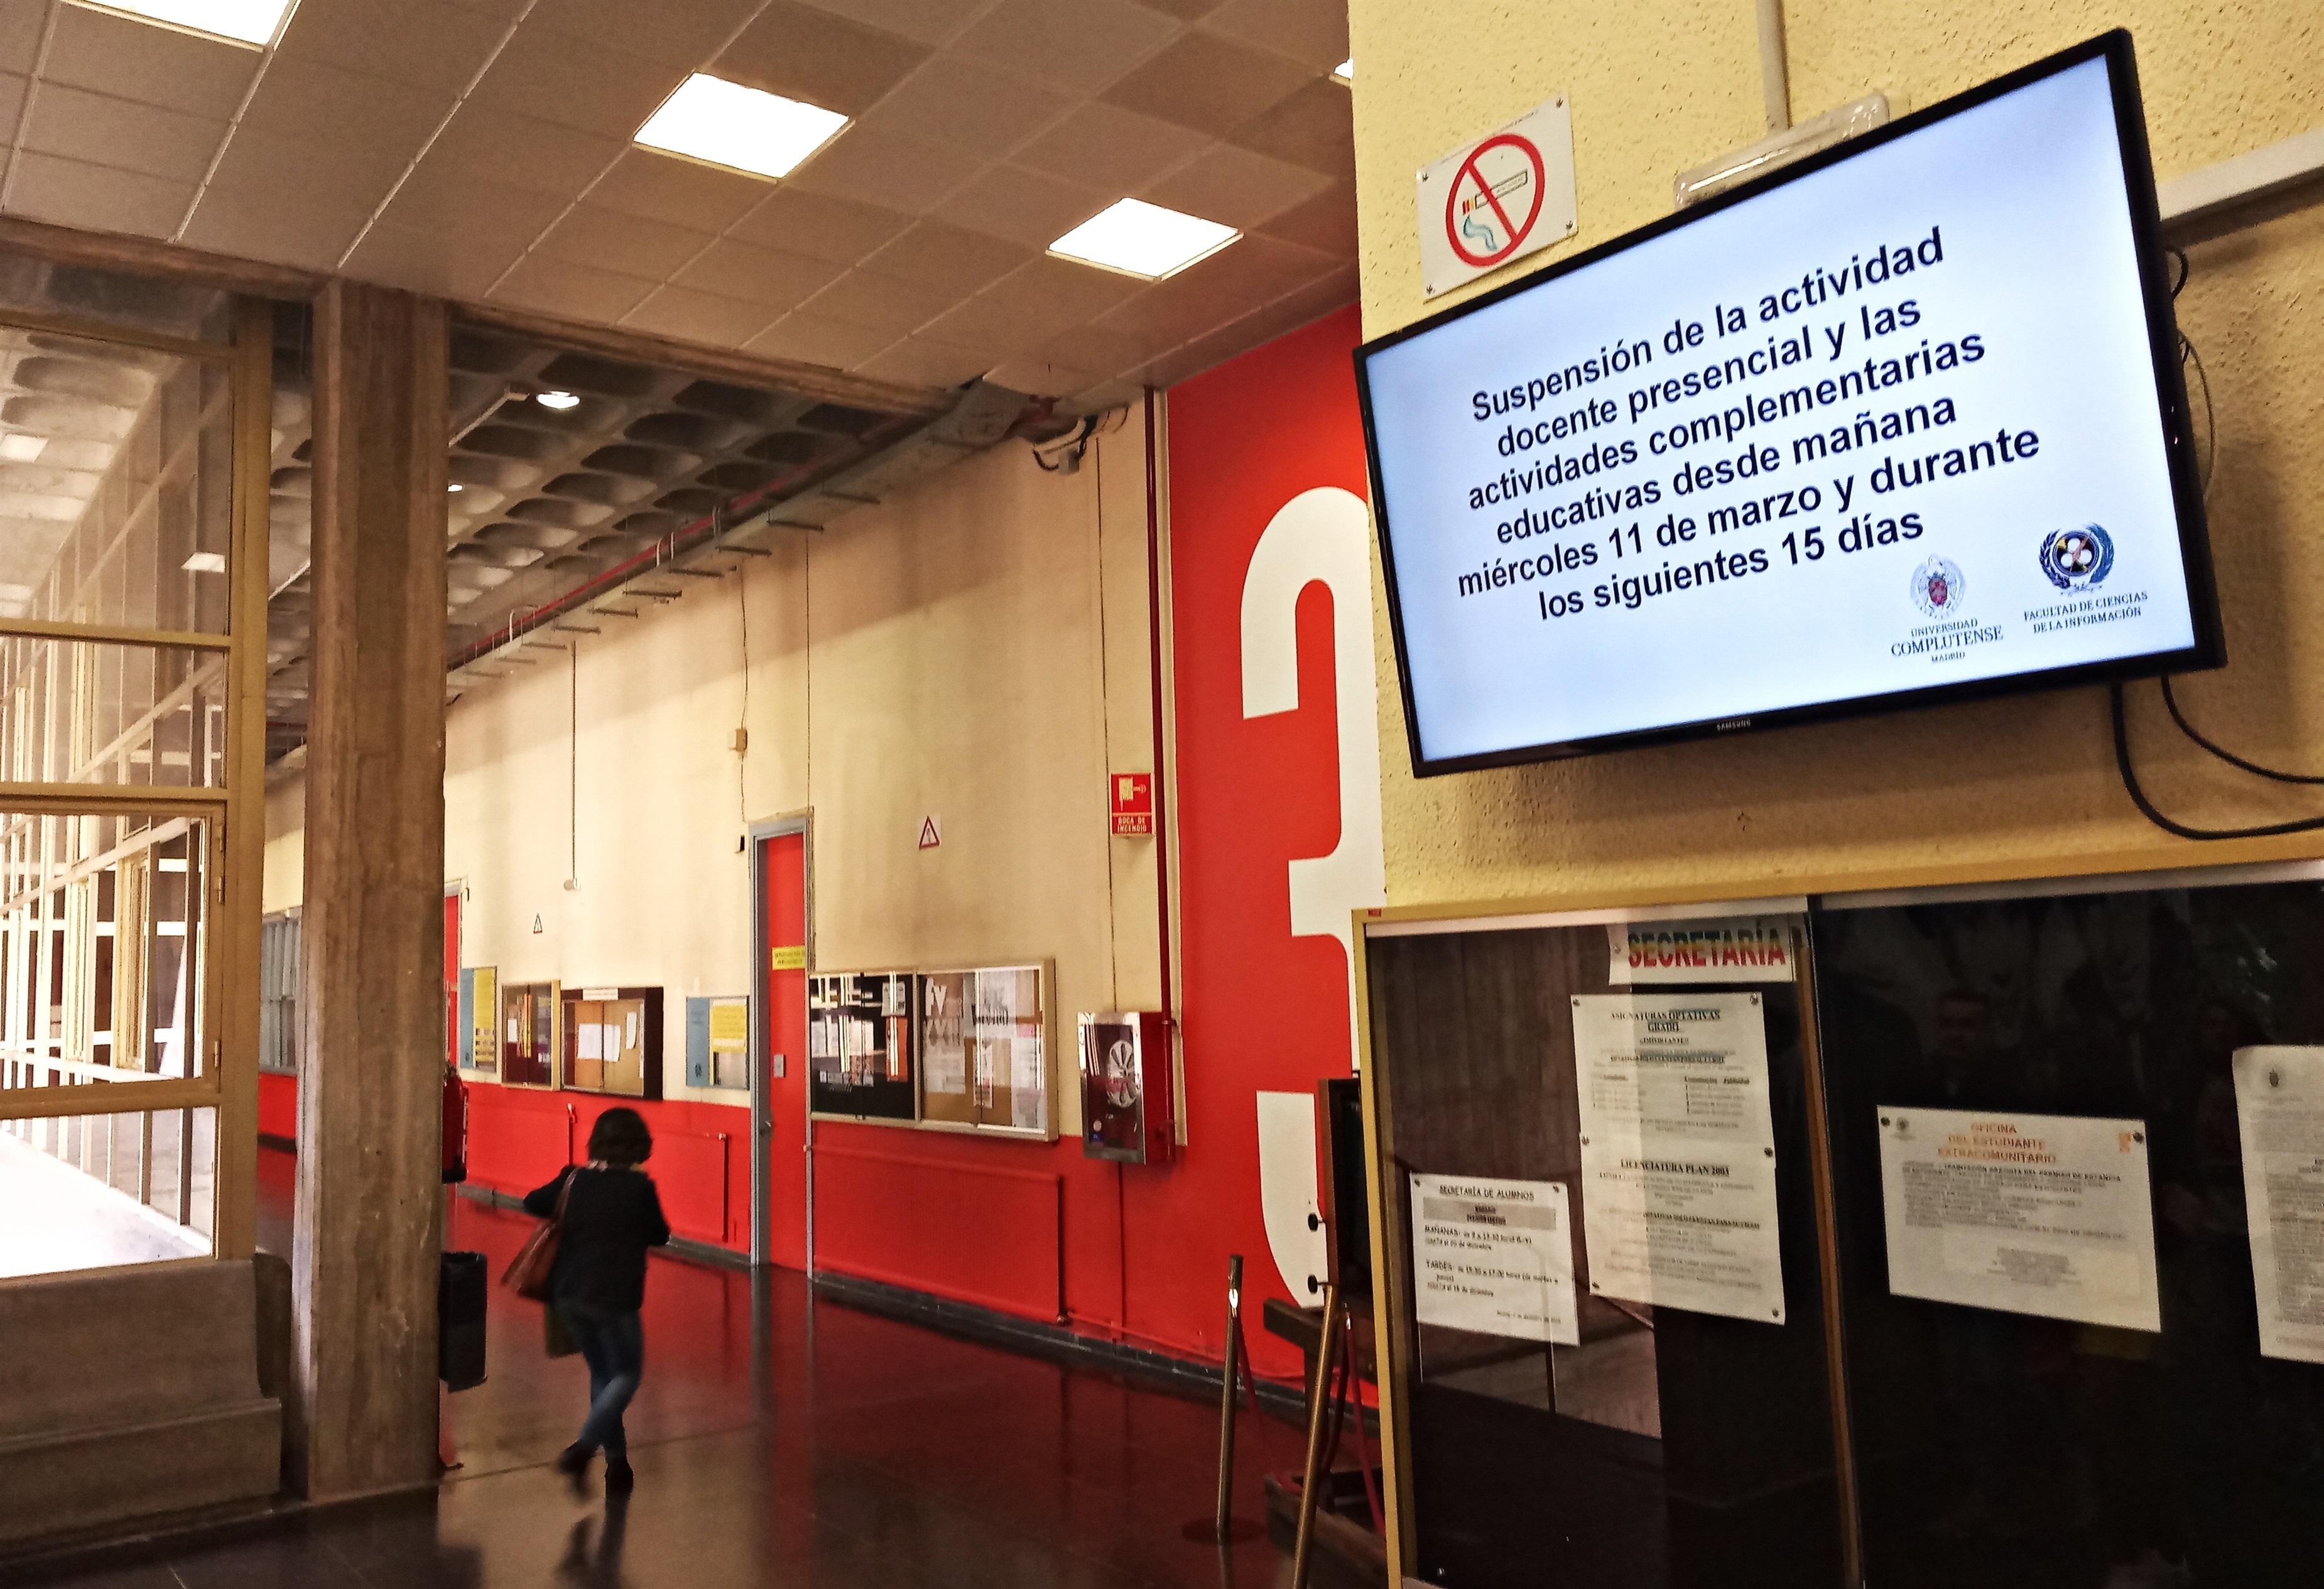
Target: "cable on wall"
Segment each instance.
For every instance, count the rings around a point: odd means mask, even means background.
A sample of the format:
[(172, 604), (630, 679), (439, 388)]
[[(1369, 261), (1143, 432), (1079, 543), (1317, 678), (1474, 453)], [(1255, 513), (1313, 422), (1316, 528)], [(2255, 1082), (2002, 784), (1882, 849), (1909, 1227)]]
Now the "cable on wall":
[(747, 592), (749, 569), (746, 566), (737, 570), (742, 679), (741, 710), (736, 734), (738, 795), (738, 821), (741, 830), (737, 847), (747, 852), (750, 818), (747, 792), (747, 767), (751, 681), (750, 642)]
[(568, 875), (564, 885), (567, 892), (577, 891), (577, 694), (578, 643), (577, 639), (569, 651), (568, 794)]
[[(2117, 769), (2127, 794), (2145, 819), (2173, 836), (2199, 842), (2275, 836), (2324, 829), (2324, 818), (2311, 818), (2239, 828), (2207, 828), (2181, 822), (2160, 812), (2139, 783), (2132, 761), (2127, 725), (2125, 688), (2118, 682), (2109, 686), (2110, 717)], [(2176, 697), (2174, 678), (2165, 673), (2158, 681), (2171, 720), (2185, 738), (2218, 760), (2248, 774), (2291, 786), (2324, 786), (2324, 775), (2297, 773), (2268, 766), (2229, 750), (2194, 727)], [(2215, 412), (2207, 374), (2194, 343), (2181, 331), (2178, 338), (2181, 365), (2192, 365), (2202, 399), (2204, 447), (2199, 481), (2201, 496), (2208, 502), (2218, 451)], [(2169, 294), (2175, 302), (2191, 277), (2191, 263), (2185, 250), (2174, 247), (2166, 251), (2178, 270)]]

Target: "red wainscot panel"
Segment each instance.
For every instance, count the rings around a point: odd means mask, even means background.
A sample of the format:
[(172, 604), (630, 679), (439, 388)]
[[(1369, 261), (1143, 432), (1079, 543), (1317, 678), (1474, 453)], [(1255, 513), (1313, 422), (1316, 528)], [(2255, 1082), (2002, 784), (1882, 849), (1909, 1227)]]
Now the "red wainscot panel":
[(627, 1100), (578, 1092), (555, 1092), (471, 1084), (470, 1182), (516, 1197), (550, 1180), (567, 1162), (586, 1161), (588, 1136), (604, 1110), (622, 1104), (638, 1110), (653, 1135), (656, 1148), (649, 1166), (674, 1233), (683, 1239), (747, 1252), (749, 1246), (750, 1175), (747, 1108), (685, 1101)]
[(1061, 1178), (1053, 1173), (938, 1159), (826, 1141), (821, 1130), (814, 1156), (816, 1267), (1046, 1323), (1062, 1319)]
[(257, 1128), (261, 1137), (275, 1139), (287, 1143), (295, 1143), (298, 1129), (298, 1078), (289, 1073), (261, 1071), (258, 1079), (258, 1104)]

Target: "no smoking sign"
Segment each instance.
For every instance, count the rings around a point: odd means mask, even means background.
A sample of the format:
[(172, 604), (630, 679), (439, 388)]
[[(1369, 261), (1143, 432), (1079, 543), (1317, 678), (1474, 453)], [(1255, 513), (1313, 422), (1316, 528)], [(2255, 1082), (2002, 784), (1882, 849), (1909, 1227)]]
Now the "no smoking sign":
[(1434, 297), (1573, 235), (1577, 226), (1569, 106), (1561, 95), (1487, 136), (1456, 150), (1418, 171), (1417, 215), (1425, 297)]

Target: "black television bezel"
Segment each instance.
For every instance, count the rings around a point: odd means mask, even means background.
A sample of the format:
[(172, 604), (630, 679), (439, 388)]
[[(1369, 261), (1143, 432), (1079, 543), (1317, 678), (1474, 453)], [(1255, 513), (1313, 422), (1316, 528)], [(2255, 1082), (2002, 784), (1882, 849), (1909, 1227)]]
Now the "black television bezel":
[[(1388, 599), (1408, 746), (1416, 778), (1583, 756), (1884, 712), (2220, 667), (2227, 660), (2187, 391), (2177, 356), (2178, 337), (2132, 36), (2116, 28), (1672, 215), (1360, 345), (1353, 355), (1372, 505)], [(1543, 289), (1563, 277), (2037, 82), (2096, 60), (2106, 60), (2155, 377), (2155, 389), (2187, 586), (2194, 643), (2180, 650), (1871, 695), (1432, 760), (1423, 752), (1371, 399), (1369, 362), (1374, 355), (1517, 295)]]

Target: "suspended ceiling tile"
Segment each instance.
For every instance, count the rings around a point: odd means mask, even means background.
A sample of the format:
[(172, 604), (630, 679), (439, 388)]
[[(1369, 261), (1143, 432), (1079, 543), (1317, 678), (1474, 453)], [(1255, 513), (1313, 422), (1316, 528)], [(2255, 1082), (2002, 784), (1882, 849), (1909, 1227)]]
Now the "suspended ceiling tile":
[(1303, 88), (1314, 75), (1296, 62), (1233, 40), (1197, 30), (1189, 32), (1113, 86), (1102, 97), (1109, 103), (1222, 137), (1229, 136)]
[(770, 184), (760, 178), (634, 146), (623, 152), (586, 197), (594, 204), (638, 217), (716, 234), (723, 232), (763, 200)]
[(1126, 372), (1153, 356), (1155, 349), (1148, 340), (1119, 331), (1103, 329), (1094, 326), (1083, 326), (1036, 346), (1031, 352), (1035, 358), (1069, 367), (1085, 367), (1096, 372), (1098, 377)]
[(1145, 387), (1133, 378), (1119, 378), (1106, 381), (1090, 389), (1074, 393), (1061, 405), (1064, 411), (1074, 414), (1092, 413), (1120, 406), (1129, 406), (1134, 410), (1143, 397)]
[(717, 240), (671, 278), (672, 284), (780, 309), (789, 309), (837, 278), (845, 267), (831, 262), (798, 254), (759, 248), (727, 237)]
[(739, 347), (767, 328), (776, 316), (768, 307), (678, 287), (665, 286), (656, 291), (624, 318), (621, 324), (717, 347)]
[(282, 204), (280, 189), (229, 187), (215, 182), (203, 193), (180, 240), (188, 245), (221, 254), (319, 271), (333, 270), (371, 216), (369, 203), (333, 203), (316, 196), (298, 204)]
[(1071, 97), (983, 62), (943, 53), (927, 62), (880, 103), (871, 120), (885, 132), (997, 159), (1063, 115), (1075, 102)]
[(1355, 188), (1352, 180), (1338, 183), (1313, 198), (1271, 218), (1259, 229), (1263, 235), (1310, 247), (1337, 256), (1353, 258), (1359, 246)]
[(962, 149), (899, 137), (860, 124), (846, 130), (788, 179), (789, 186), (917, 215), (932, 210), (981, 172), (988, 162)]
[(991, 366), (991, 356), (981, 351), (963, 348), (925, 338), (916, 337), (904, 340), (856, 366), (856, 373), (877, 378), (947, 389), (976, 378)]
[(28, 82), (26, 78), (12, 73), (0, 73), (0, 146), (13, 144)]
[(477, 83), (469, 100), (486, 108), (525, 115), (627, 142), (687, 75), (687, 69), (577, 39), (529, 21), (520, 26)]
[(1154, 203), (1240, 229), (1251, 229), (1329, 189), (1331, 180), (1321, 173), (1222, 143), (1147, 189), (1141, 196)]
[(556, 197), (530, 191), (483, 177), (430, 155), (410, 172), (380, 217), (383, 223), (397, 226), (439, 229), (447, 233), (470, 232), (514, 245), (514, 253), (525, 250), (559, 215), (566, 205)]
[(40, 41), (46, 23), (47, 6), (29, 5), (0, 5), (0, 71), (19, 75), (29, 74), (38, 55)]
[(218, 120), (230, 119), (264, 58), (259, 50), (61, 2), (46, 6), (26, 0), (7, 0), (0, 13), (54, 13), (56, 26), (40, 71), (42, 81), (80, 88)]
[(1138, 0), (1149, 8), (1189, 23), (1202, 20), (1216, 9), (1222, 0)]
[(436, 0), (306, 0), (295, 9), (276, 49), (281, 57), (306, 59), (422, 88), (458, 91), (467, 87), (498, 46), (508, 27), (504, 18)]
[(962, 0), (806, 0), (813, 8), (837, 14), (902, 37), (930, 45), (945, 43), (960, 30), (974, 8)]
[(1110, 200), (1134, 191), (1210, 145), (1212, 140), (1203, 133), (1098, 101), (1084, 105), (1011, 154), (1010, 163), (1106, 193)]
[(691, 70), (714, 54), (757, 10), (756, 0), (651, 0), (650, 16), (641, 14), (638, 0), (538, 0), (528, 14), (526, 22), (625, 52), (633, 52)]
[(861, 115), (932, 55), (928, 46), (816, 7), (772, 0), (752, 24), (707, 69), (713, 75), (853, 116)]
[(343, 267), (346, 273), (364, 280), (450, 298), (481, 300), (522, 251), (523, 244), (507, 236), (489, 236), (478, 229), (400, 226), (375, 222), (354, 247)]
[(666, 280), (713, 241), (713, 235), (668, 224), (640, 226), (637, 218), (588, 201), (575, 206), (546, 231), (535, 245), (535, 252), (572, 263), (586, 264), (655, 282)]
[(788, 183), (775, 187), (755, 208), (731, 227), (731, 236), (744, 242), (841, 264), (852, 264), (910, 226), (914, 217), (896, 211), (808, 190)]
[(613, 323), (637, 307), (655, 288), (654, 282), (534, 254), (519, 262), (493, 291), (492, 300), (586, 322)]
[(429, 147), (429, 157), (442, 156), (459, 167), (491, 173), (513, 186), (571, 199), (589, 186), (629, 147), (627, 141), (528, 116), (466, 104), (454, 114)]
[(7, 193), (7, 209), (24, 217), (84, 229), (162, 237), (171, 235), (185, 217), (195, 194), (191, 184), (28, 152), (14, 155)]
[(933, 288), (951, 290), (956, 295), (980, 289), (1032, 257), (1032, 248), (934, 219), (925, 219), (865, 259), (864, 267), (873, 272)]
[(1326, 75), (1350, 57), (1348, 10), (1342, 0), (1227, 0), (1205, 17), (1205, 27), (1288, 57)]
[(1207, 294), (1215, 308), (1214, 325), (1319, 279), (1343, 262), (1313, 249), (1261, 236), (1250, 236), (1201, 262), (1160, 285), (1191, 293)]
[(900, 336), (912, 331), (954, 306), (964, 294), (887, 277), (857, 268), (807, 300), (803, 307), (818, 317), (843, 320)]
[(454, 106), (452, 88), (424, 88), (293, 56), (276, 56), (235, 127), (235, 143), (250, 137), (325, 146), (339, 155), (339, 170), (367, 170), (392, 182), (415, 159)]
[(1120, 194), (1064, 181), (1046, 174), (1004, 164), (992, 167), (955, 193), (935, 211), (938, 219), (1040, 250), (1112, 202)]
[(1189, 290), (1176, 281), (1149, 288), (1093, 322), (1098, 329), (1132, 337), (1156, 348), (1170, 348), (1204, 334), (1220, 323), (1221, 305), (1205, 292)]
[(33, 96), (18, 143), (24, 149), (189, 182), (198, 181), (207, 170), (225, 134), (226, 124), (45, 82)]
[(1044, 311), (1046, 323), (1056, 328), (1084, 322), (1122, 304), (1144, 291), (1146, 285), (1135, 278), (1043, 254), (985, 290), (981, 298), (1014, 304), (1026, 311)]
[(1345, 87), (1327, 76), (1318, 78), (1240, 130), (1231, 141), (1239, 146), (1284, 160), (1335, 178), (1353, 171), (1352, 96)]
[(796, 310), (787, 315), (746, 345), (751, 352), (842, 369), (850, 368), (899, 340), (895, 334)]
[(1126, 0), (1003, 0), (963, 32), (951, 48), (962, 54), (1004, 65), (1079, 94), (1096, 93), (1176, 35), (1179, 28), (1173, 20)]
[[(233, 135), (208, 183), (211, 189), (226, 189), (285, 209), (315, 203), (334, 209), (357, 206), (366, 216), (392, 191), (406, 168), (405, 160), (355, 137), (306, 138), (256, 134), (245, 129)], [(296, 203), (285, 203), (286, 195), (300, 195)]]

